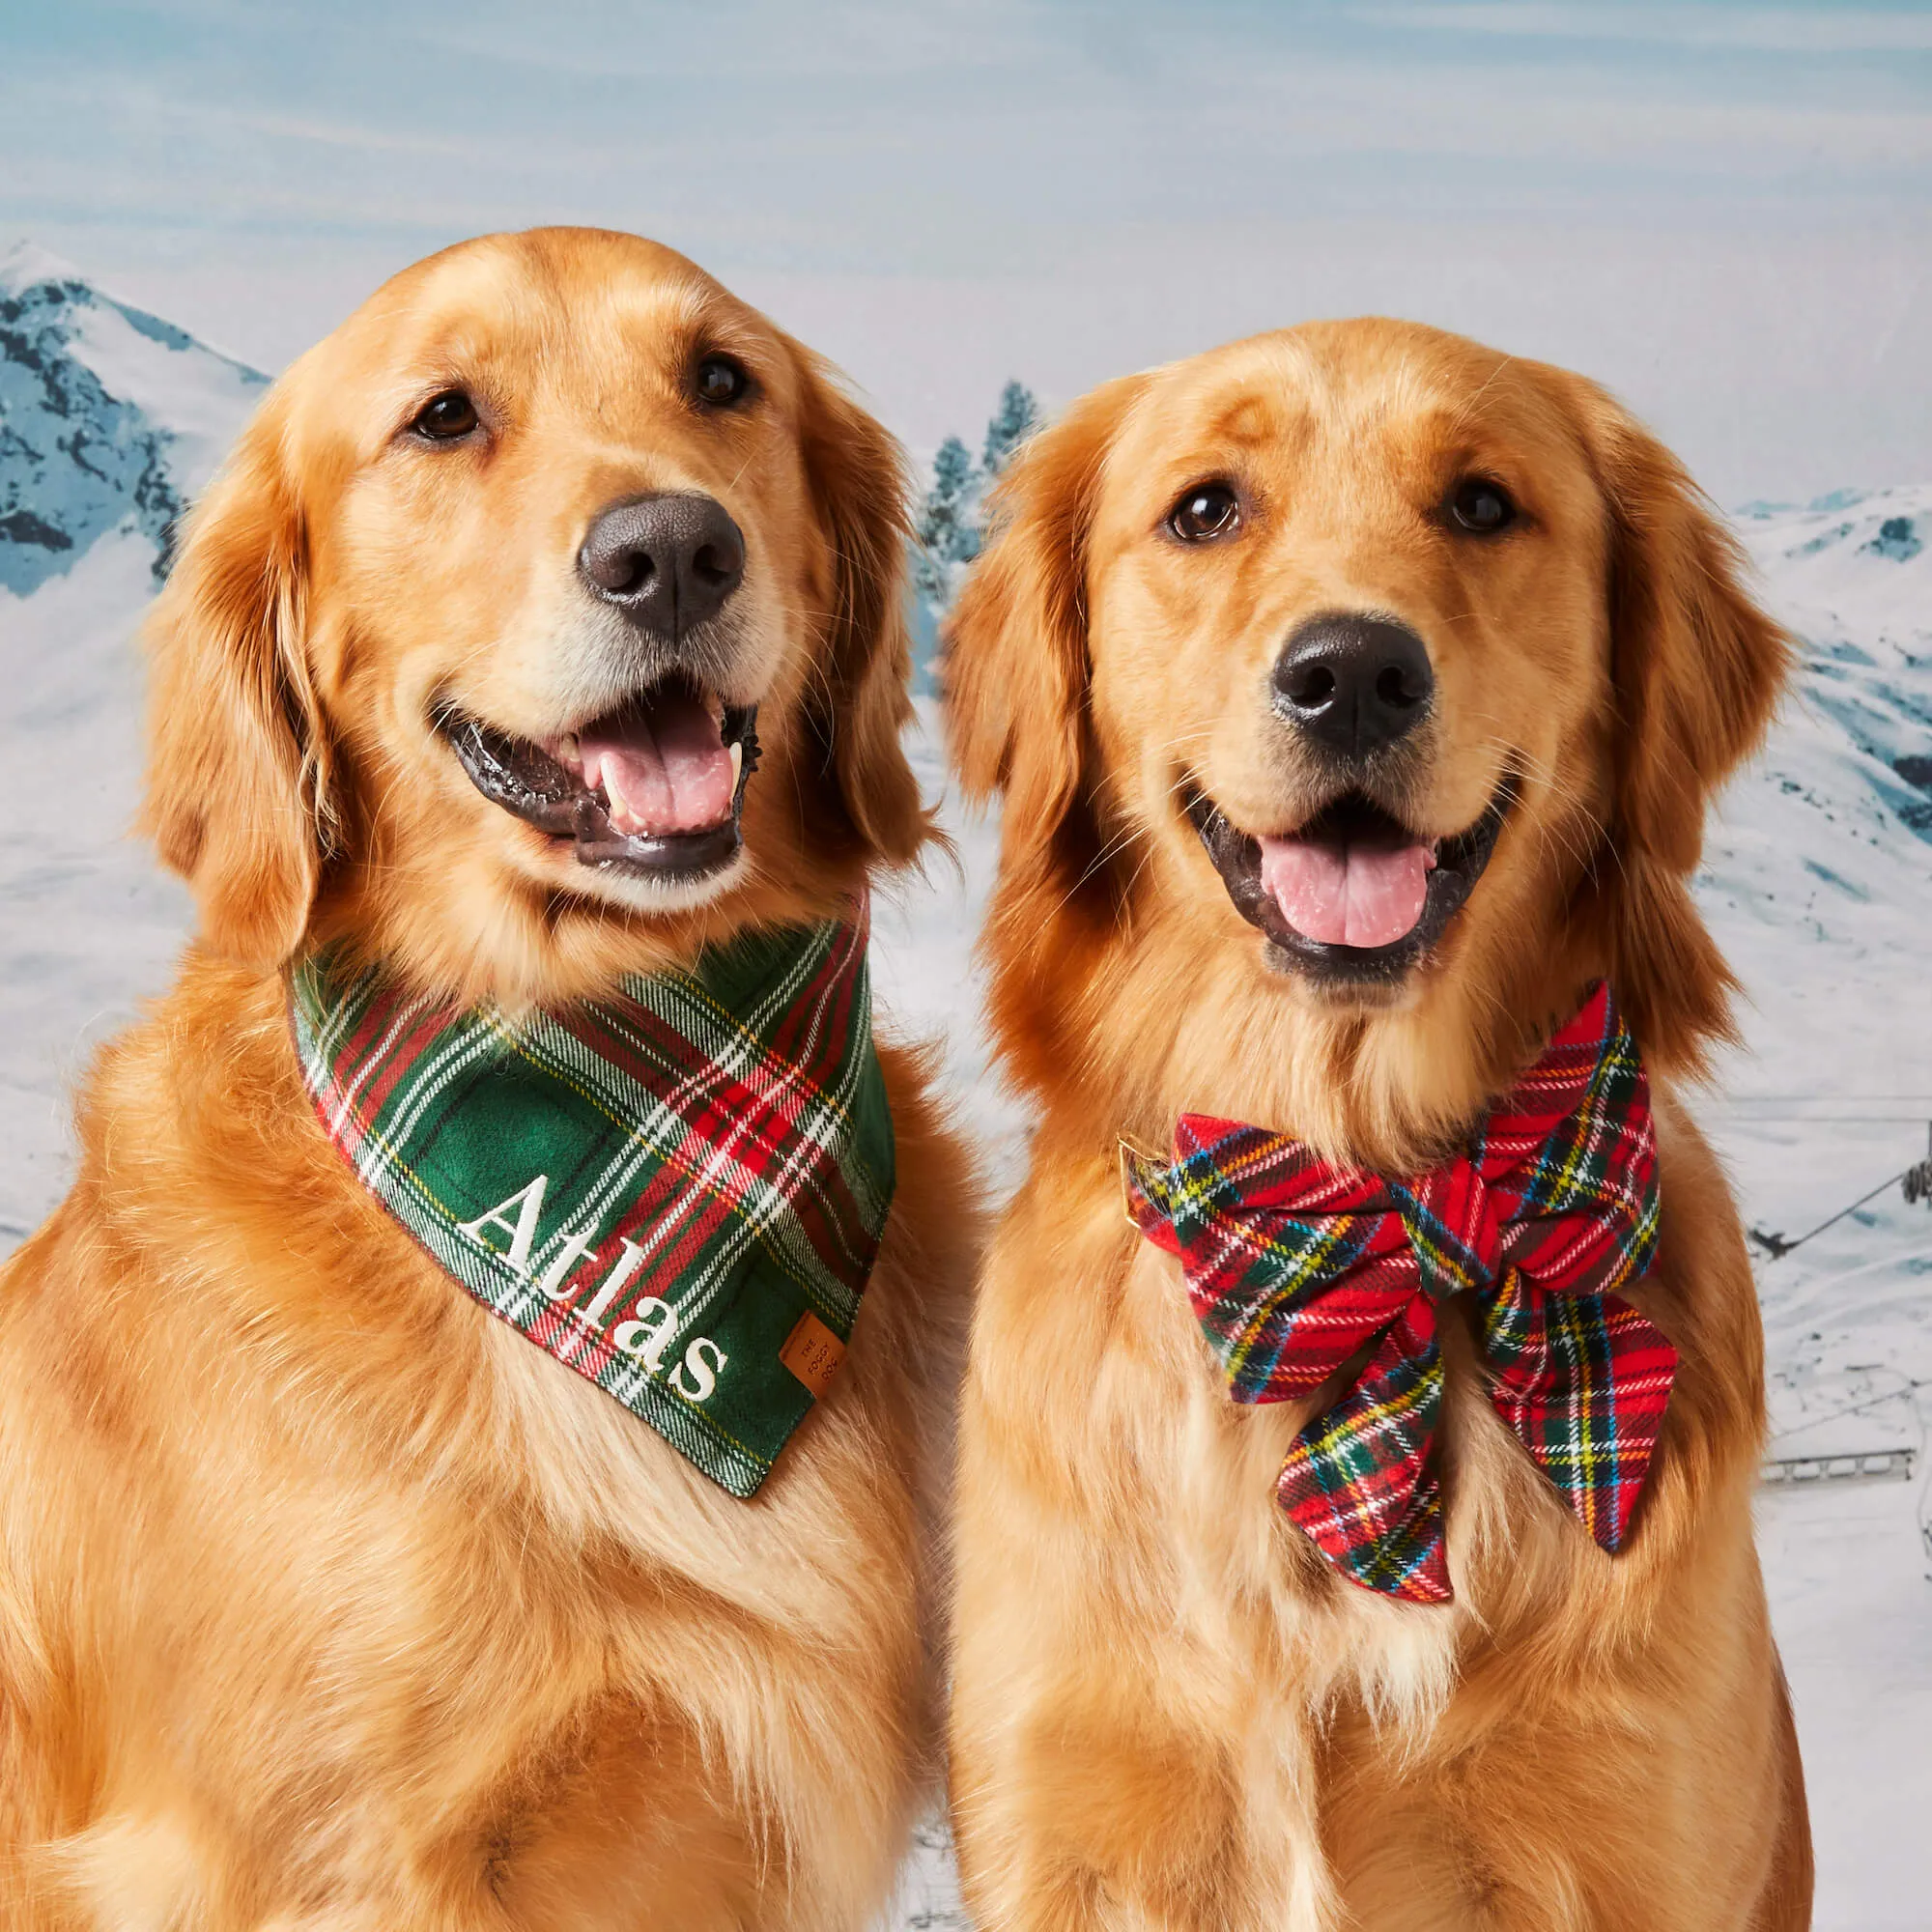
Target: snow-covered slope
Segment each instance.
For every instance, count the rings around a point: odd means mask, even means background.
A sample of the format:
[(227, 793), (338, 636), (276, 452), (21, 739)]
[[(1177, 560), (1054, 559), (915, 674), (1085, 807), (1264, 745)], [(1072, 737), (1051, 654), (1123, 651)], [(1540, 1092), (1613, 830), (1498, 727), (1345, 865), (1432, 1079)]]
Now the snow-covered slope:
[(134, 807), (139, 761), (139, 669), (131, 640), (135, 622), (165, 564), (173, 526), (265, 390), (267, 380), (159, 319), (103, 294), (66, 263), (25, 244), (0, 259), (0, 1242), (9, 1245), (49, 1207), (64, 1184), (66, 1092), (90, 1041), (122, 1022), (133, 994), (160, 985), (187, 917), (185, 897), (125, 835)]
[(1818, 1926), (1853, 1932), (1915, 1932), (1928, 1923), (1922, 1826), (1932, 1783), (1932, 1550), (1926, 1544), (1932, 1380), (1932, 1213), (1884, 1182), (1927, 1154), (1932, 1081), (1932, 487), (1839, 493), (1806, 509), (1755, 509), (1737, 520), (1774, 605), (1804, 640), (1804, 671), (1765, 755), (1732, 787), (1710, 838), (1700, 897), (1747, 991), (1747, 1050), (1724, 1066), (1723, 1091), (1700, 1109), (1735, 1181), (1747, 1225), (1795, 1239), (1877, 1187), (1872, 1201), (1780, 1259), (1761, 1251), (1756, 1262), (1772, 1378), (1773, 1458), (1913, 1449), (1911, 1480), (1762, 1492), (1759, 1539), (1806, 1761), (1820, 1872)]
[(1765, 754), (1729, 791), (1708, 842), (1700, 897), (1754, 1003), (1746, 1022), (1755, 1065), (1730, 1069), (1736, 1092), (1932, 1095), (1932, 485), (1859, 497), (1840, 492), (1825, 509), (1758, 513), (1738, 523), (1773, 604), (1803, 639), (1804, 668)]
[[(1699, 895), (1747, 990), (1747, 1043), (1698, 1108), (1728, 1162), (1748, 1224), (1795, 1237), (1925, 1153), (1932, 1076), (1932, 486), (1743, 513), (1737, 527), (1763, 574), (1765, 596), (1805, 639), (1805, 667), (1766, 754), (1732, 786), (1712, 828)], [(1895, 1186), (1805, 1245), (1757, 1264), (1774, 1381), (1774, 1455), (1907, 1446), (1922, 1451), (1913, 1482), (1765, 1492), (1759, 1517), (1768, 1581), (1804, 1736), (1820, 1860), (1820, 1927), (1894, 1932), (1925, 1925), (1920, 1825), (1932, 1787), (1932, 1588), (1918, 1523), (1932, 1351), (1932, 1212), (1904, 1205)], [(66, 1096), (91, 1044), (125, 1022), (135, 1000), (163, 986), (188, 913), (185, 897), (123, 833), (137, 800), (139, 671), (129, 639), (152, 586), (156, 529), (131, 486), (111, 518), (73, 479), (95, 457), (47, 438), (48, 495), (33, 496), (11, 436), (14, 388), (0, 387), (0, 503), (59, 526), (74, 542), (69, 552), (0, 549), (0, 1250), (50, 1208), (69, 1172)], [(0, 331), (22, 328), (7, 305), (33, 297), (32, 353), (56, 363), (59, 393), (79, 396), (87, 375), (144, 425), (126, 444), (185, 497), (260, 392), (256, 379), (91, 292), (75, 276), (34, 270), (0, 283)], [(899, 1030), (942, 1036), (956, 1106), (1010, 1178), (1022, 1153), (1023, 1116), (989, 1076), (971, 948), (992, 867), (993, 831), (947, 803), (960, 860), (893, 893), (877, 913), (880, 1001)], [(961, 1925), (939, 1838), (914, 1862), (899, 1924)], [(948, 786), (926, 706), (911, 748), (929, 791), (944, 800)], [(0, 332), (0, 384), (18, 377), (10, 336)], [(23, 557), (39, 568), (27, 596), (15, 591)]]
[(67, 263), (24, 242), (0, 260), (0, 585), (21, 596), (68, 570), (103, 535), (125, 526), (142, 531), (156, 548), (157, 569), (185, 498), (201, 486), (268, 379), (203, 345), (173, 326), (99, 292)]
[(69, 1094), (93, 1044), (124, 1025), (137, 997), (162, 989), (190, 915), (186, 895), (128, 834), (137, 802), (141, 753), (139, 663), (131, 640), (135, 620), (154, 589), (155, 546), (144, 530), (124, 530), (98, 541), (67, 575), (54, 577), (24, 601), (0, 586), (0, 1252), (10, 1247), (49, 1209), (67, 1184)]
[[(1770, 1234), (1794, 1238), (1888, 1175), (1923, 1156), (1932, 1103), (1932, 486), (1862, 495), (1841, 493), (1808, 511), (1761, 512), (1739, 523), (1775, 604), (1804, 640), (1804, 673), (1765, 754), (1730, 790), (1708, 843), (1701, 900), (1751, 1000), (1745, 1017), (1748, 1051), (1726, 1067), (1726, 1098), (1708, 1113), (1732, 1153), (1747, 1217)], [(1814, 1255), (1880, 1235), (1918, 1249), (1932, 1248), (1932, 1215), (1891, 1195), (1813, 1246), (1760, 1265), (1775, 1342), (1798, 1306), (1790, 1286), (1808, 1278)], [(1836, 1321), (1848, 1321), (1857, 1296), (1835, 1296)]]

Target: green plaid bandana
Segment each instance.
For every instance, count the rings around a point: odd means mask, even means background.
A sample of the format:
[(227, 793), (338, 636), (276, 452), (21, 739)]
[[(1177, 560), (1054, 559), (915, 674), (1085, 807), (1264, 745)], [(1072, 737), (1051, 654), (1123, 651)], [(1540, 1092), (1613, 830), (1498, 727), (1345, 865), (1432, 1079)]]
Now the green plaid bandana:
[(865, 906), (851, 922), (757, 931), (702, 954), (695, 970), (627, 978), (618, 995), (509, 1020), (494, 1009), (437, 1006), (389, 986), (379, 968), (350, 976), (327, 954), (309, 956), (293, 976), (293, 1029), (305, 1079), (326, 1132), (383, 1205), (467, 1292), (556, 1359), (597, 1383), (734, 1496), (751, 1496), (839, 1364), (878, 1247), (895, 1185), (894, 1131), (871, 1030)]

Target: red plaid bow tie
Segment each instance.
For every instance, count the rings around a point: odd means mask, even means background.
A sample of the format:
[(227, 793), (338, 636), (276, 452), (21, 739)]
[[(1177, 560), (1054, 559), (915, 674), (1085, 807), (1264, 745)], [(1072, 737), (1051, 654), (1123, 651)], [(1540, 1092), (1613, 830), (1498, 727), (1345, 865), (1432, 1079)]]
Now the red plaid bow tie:
[(1677, 1355), (1661, 1332), (1612, 1293), (1646, 1272), (1655, 1250), (1659, 1214), (1655, 1145), (1646, 1081), (1634, 1043), (1601, 983), (1459, 1158), (1404, 1182), (1327, 1165), (1293, 1138), (1203, 1116), (1181, 1116), (1171, 1166), (1125, 1151), (1128, 1208), (1144, 1235), (1181, 1259), (1190, 1299), (1237, 1402), (1306, 1398), (1367, 1350), (1351, 1388), (1298, 1435), (1278, 1482), (1280, 1503), (1340, 1571), (1363, 1586), (1416, 1603), (1449, 1599), (1440, 1493), (1430, 1452), (1443, 1389), (1435, 1305), (1458, 1292), (1476, 1295), (1493, 1405), (1601, 1547), (1621, 1548), (1658, 1439)]

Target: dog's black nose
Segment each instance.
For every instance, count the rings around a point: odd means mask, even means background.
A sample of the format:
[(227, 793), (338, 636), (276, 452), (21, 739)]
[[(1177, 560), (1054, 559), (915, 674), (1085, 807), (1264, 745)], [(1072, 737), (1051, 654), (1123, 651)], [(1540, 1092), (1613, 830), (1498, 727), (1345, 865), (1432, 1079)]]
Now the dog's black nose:
[(1331, 752), (1357, 760), (1400, 739), (1424, 718), (1435, 687), (1428, 652), (1420, 638), (1400, 622), (1367, 615), (1326, 614), (1307, 621), (1291, 638), (1272, 673), (1276, 710)]
[(578, 567), (597, 596), (624, 611), (640, 629), (674, 641), (722, 609), (742, 580), (746, 551), (741, 531), (722, 505), (707, 496), (690, 493), (644, 497), (614, 503), (597, 518), (581, 547)]

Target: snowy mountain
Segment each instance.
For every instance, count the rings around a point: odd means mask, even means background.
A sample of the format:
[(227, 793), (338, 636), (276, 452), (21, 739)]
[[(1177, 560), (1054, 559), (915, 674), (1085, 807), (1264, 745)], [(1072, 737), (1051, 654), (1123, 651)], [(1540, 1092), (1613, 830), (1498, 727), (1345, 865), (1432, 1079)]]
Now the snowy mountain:
[[(1747, 1054), (1727, 1068), (1728, 1098), (1717, 1113), (1771, 1123), (1771, 1108), (1828, 1109), (1838, 1131), (1831, 1153), (1841, 1156), (1871, 1127), (1894, 1169), (1924, 1154), (1924, 1120), (1932, 1108), (1932, 558), (1922, 539), (1932, 531), (1932, 486), (1861, 494), (1841, 492), (1805, 510), (1753, 510), (1737, 526), (1762, 576), (1768, 598), (1804, 640), (1803, 670), (1765, 753), (1730, 789), (1708, 841), (1699, 895), (1726, 953), (1748, 987)], [(1810, 1165), (1776, 1180), (1763, 1159), (1739, 1177), (1747, 1202), (1772, 1233), (1800, 1233), (1818, 1184), (1837, 1181), (1808, 1135)]]
[(99, 292), (72, 268), (29, 243), (0, 258), (0, 586), (22, 596), (68, 570), (103, 535), (124, 527), (139, 531), (155, 545), (156, 574), (165, 567), (172, 527), (266, 386), (268, 378), (200, 344), (172, 325)]
[[(1730, 792), (1708, 845), (1700, 894), (1726, 951), (1752, 991), (1751, 1045), (1763, 1062), (1798, 1067), (1822, 1091), (1841, 1091), (1854, 1072), (1869, 1093), (1932, 1092), (1932, 486), (1861, 494), (1841, 492), (1805, 510), (1758, 510), (1738, 519), (1738, 531), (1760, 571), (1769, 600), (1804, 640), (1804, 668), (1766, 753)], [(1900, 968), (1916, 959), (1919, 983)]]
[[(1921, 1529), (1932, 1375), (1932, 1215), (1883, 1183), (1926, 1152), (1932, 1066), (1932, 485), (1741, 511), (1736, 526), (1761, 572), (1764, 597), (1804, 639), (1804, 669), (1766, 752), (1731, 787), (1712, 827), (1698, 894), (1747, 990), (1747, 1041), (1695, 1108), (1724, 1155), (1748, 1224), (1791, 1241), (1876, 1188), (1875, 1197), (1803, 1245), (1756, 1259), (1773, 1380), (1774, 1458), (1914, 1450), (1913, 1481), (1766, 1489), (1760, 1541), (1805, 1752), (1820, 1861), (1819, 1927), (1884, 1932), (1923, 1925), (1921, 1823), (1932, 1783), (1932, 1588)], [(189, 917), (185, 896), (124, 833), (135, 806), (139, 768), (139, 668), (128, 640), (153, 585), (156, 543), (173, 516), (259, 394), (262, 380), (39, 257), (12, 257), (0, 281), (0, 668), (9, 696), (0, 716), (0, 1251), (15, 1242), (58, 1200), (70, 1169), (67, 1097), (92, 1045), (126, 1022), (137, 998), (162, 988)], [(994, 861), (994, 828), (951, 802), (927, 698), (911, 752), (957, 841), (962, 865), (900, 886), (878, 907), (876, 966), (881, 1005), (896, 1031), (942, 1036), (956, 1107), (1010, 1179), (1023, 1156), (1025, 1117), (989, 1075), (972, 948)], [(899, 1926), (964, 1926), (936, 1830), (909, 1867)], [(32, 540), (43, 526), (69, 546)]]

